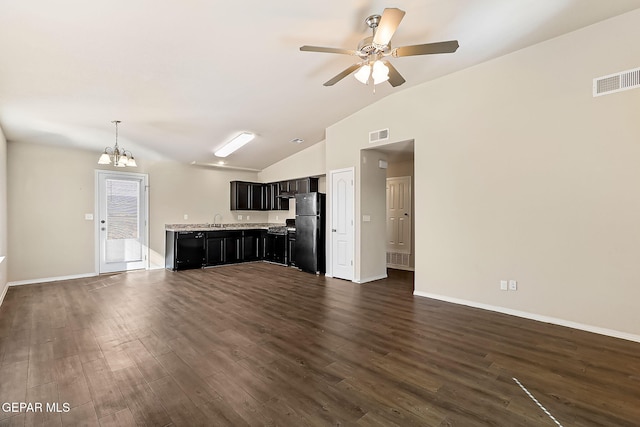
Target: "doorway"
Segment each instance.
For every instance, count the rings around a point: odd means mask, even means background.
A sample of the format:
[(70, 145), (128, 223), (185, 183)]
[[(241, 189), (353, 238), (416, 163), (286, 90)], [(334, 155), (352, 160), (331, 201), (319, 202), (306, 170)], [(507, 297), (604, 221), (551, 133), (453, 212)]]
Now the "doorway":
[[(386, 201), (386, 212), (384, 206), (377, 211), (377, 215), (386, 219), (386, 228), (377, 235), (378, 242), (383, 246), (386, 257), (379, 262), (385, 262), (384, 268), (396, 270), (400, 269), (411, 271), (415, 270), (415, 203), (417, 190), (414, 169), (414, 140), (406, 140), (377, 146), (362, 150), (363, 153), (377, 153), (379, 156), (373, 155), (374, 159), (385, 159), (382, 163), (386, 169), (386, 178), (383, 183), (361, 187), (361, 200), (370, 200), (382, 198)], [(407, 177), (401, 193), (405, 199), (402, 203), (407, 207), (400, 213), (405, 220), (405, 225), (403, 241), (398, 244), (398, 238), (390, 231), (396, 226), (389, 223), (389, 217), (388, 208), (391, 203), (387, 180), (403, 177)], [(406, 205), (410, 198), (411, 204)], [(379, 253), (377, 248), (375, 254)]]
[(144, 174), (106, 171), (96, 170), (96, 177), (96, 259), (97, 273), (99, 274), (148, 268), (148, 175)]

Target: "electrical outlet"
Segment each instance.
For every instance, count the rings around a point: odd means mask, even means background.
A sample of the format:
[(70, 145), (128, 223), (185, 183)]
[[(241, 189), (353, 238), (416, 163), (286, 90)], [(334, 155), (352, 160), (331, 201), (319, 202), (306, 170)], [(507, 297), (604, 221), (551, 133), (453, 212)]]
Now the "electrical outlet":
[(85, 213), (84, 218), (86, 220), (93, 220), (94, 218), (93, 214), (91, 213)]
[(188, 214), (184, 214), (183, 217), (184, 220), (188, 220)]
[(279, 220), (279, 216), (277, 214), (275, 217), (276, 222), (277, 221)]
[(250, 217), (248, 214), (246, 217), (247, 222), (249, 219), (250, 221)]
[(517, 281), (515, 280), (509, 280), (509, 290), (513, 291), (517, 291)]
[(505, 291), (509, 290), (508, 289), (508, 281), (506, 280), (501, 280), (500, 283), (500, 290)]
[(238, 215), (237, 219), (238, 217), (238, 220), (242, 220), (243, 218), (243, 216), (242, 215)]

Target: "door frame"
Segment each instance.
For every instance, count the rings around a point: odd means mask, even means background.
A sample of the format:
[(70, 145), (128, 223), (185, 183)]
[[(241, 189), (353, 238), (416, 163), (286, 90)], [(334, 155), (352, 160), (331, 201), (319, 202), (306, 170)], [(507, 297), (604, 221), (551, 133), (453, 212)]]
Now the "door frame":
[(144, 227), (143, 252), (145, 255), (144, 269), (149, 271), (150, 261), (149, 234), (149, 193), (148, 174), (141, 173), (125, 172), (101, 169), (96, 169), (94, 177), (94, 236), (95, 272), (98, 276), (100, 273), (100, 203), (99, 199), (100, 191), (99, 187), (100, 183), (100, 177), (104, 175), (117, 175), (123, 177), (138, 178), (142, 179), (144, 189), (143, 193), (144, 203)]
[(327, 197), (327, 217), (328, 219), (326, 228), (328, 236), (327, 240), (326, 257), (327, 260), (326, 265), (326, 271), (325, 276), (329, 277), (333, 277), (333, 233), (330, 231), (333, 226), (333, 218), (332, 214), (333, 210), (333, 181), (336, 173), (350, 172), (354, 183), (352, 187), (352, 193), (353, 199), (351, 217), (353, 222), (352, 233), (352, 257), (353, 261), (352, 272), (352, 281), (355, 281), (356, 275), (356, 267), (357, 261), (355, 256), (356, 252), (356, 229), (357, 223), (355, 220), (356, 202), (355, 197), (355, 167), (349, 167), (329, 171), (329, 178), (327, 184), (327, 191), (330, 197)]

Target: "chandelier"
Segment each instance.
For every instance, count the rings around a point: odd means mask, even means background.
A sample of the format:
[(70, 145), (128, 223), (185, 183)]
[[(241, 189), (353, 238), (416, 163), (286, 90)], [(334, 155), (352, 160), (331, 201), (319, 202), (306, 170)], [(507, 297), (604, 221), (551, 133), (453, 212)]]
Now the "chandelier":
[(119, 167), (137, 167), (136, 162), (131, 152), (123, 149), (118, 146), (118, 124), (122, 122), (118, 120), (115, 120), (111, 123), (115, 123), (116, 131), (116, 138), (114, 147), (106, 147), (104, 151), (101, 155), (98, 161), (98, 164), (106, 165), (113, 163), (114, 166)]

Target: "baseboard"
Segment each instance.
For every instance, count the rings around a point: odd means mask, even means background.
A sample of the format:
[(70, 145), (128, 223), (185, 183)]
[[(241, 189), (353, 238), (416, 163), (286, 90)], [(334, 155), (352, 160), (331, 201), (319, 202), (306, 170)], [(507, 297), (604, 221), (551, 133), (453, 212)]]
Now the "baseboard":
[(92, 277), (98, 276), (98, 273), (88, 273), (84, 274), (54, 277), (34, 279), (18, 281), (9, 282), (8, 285), (11, 286), (19, 286), (23, 285), (44, 283), (76, 279)]
[(388, 277), (386, 273), (385, 274), (378, 276), (371, 277), (363, 279), (358, 280), (354, 280), (354, 283), (362, 284), (378, 280), (384, 279)]
[(414, 291), (414, 295), (472, 307), (497, 312), (514, 316), (576, 329), (635, 342), (640, 342), (640, 335), (631, 334), (623, 332), (580, 323), (552, 317), (545, 316), (517, 310), (510, 309), (503, 307), (490, 305), (471, 301), (418, 291)]
[(163, 265), (150, 265), (148, 269), (146, 270), (161, 270), (165, 268), (165, 266)]

